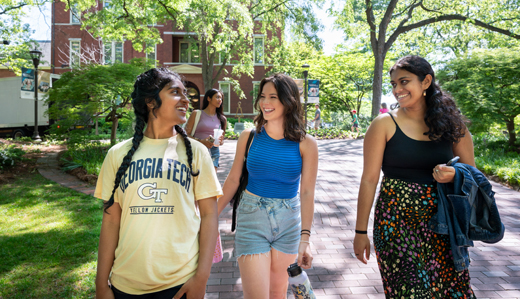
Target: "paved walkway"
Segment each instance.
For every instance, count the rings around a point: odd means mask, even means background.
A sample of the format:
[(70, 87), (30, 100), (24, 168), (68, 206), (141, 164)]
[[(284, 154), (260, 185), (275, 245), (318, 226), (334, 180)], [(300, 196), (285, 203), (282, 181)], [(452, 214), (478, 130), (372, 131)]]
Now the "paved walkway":
[[(307, 271), (318, 298), (384, 298), (382, 286), (375, 256), (373, 252), (368, 265), (361, 264), (354, 256), (352, 245), (354, 234), (358, 188), (362, 169), (362, 140), (324, 140), (319, 142), (320, 160), (316, 191), (316, 209), (311, 238), (314, 258), (313, 267)], [(472, 286), (478, 298), (520, 298), (520, 192), (514, 191), (496, 183), (492, 183), (506, 231), (504, 239), (496, 244), (475, 243), (475, 247), (470, 249), (471, 264), (470, 271)], [(233, 251), (234, 234), (230, 232), (231, 222), (231, 210), (229, 206), (221, 215), (220, 226), (224, 250), (224, 260), (214, 265), (207, 289), (207, 298), (242, 298), (240, 274)], [(93, 188), (57, 169), (55, 157), (50, 156), (39, 161), (39, 170), (42, 175), (63, 185), (88, 194), (93, 194)], [(234, 156), (236, 141), (228, 141), (221, 149), (221, 166), (218, 175), (222, 184), (230, 169)]]

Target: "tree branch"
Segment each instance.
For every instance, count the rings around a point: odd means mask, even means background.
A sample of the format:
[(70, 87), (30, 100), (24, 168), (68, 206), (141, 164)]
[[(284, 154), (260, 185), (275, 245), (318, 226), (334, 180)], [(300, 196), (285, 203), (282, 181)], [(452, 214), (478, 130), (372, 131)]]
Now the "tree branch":
[[(259, 17), (268, 12), (275, 10), (282, 5), (284, 5), (289, 2), (290, 2), (290, 0), (286, 0), (279, 3), (273, 7), (267, 10), (263, 11), (256, 15), (253, 15), (252, 18), (254, 20)], [(251, 13), (251, 8), (250, 11)]]
[(170, 17), (174, 20), (177, 18), (177, 14), (173, 14), (170, 10), (171, 8), (166, 5), (163, 1), (159, 0), (157, 0), (160, 5), (164, 8)]
[(520, 39), (520, 35), (516, 34), (509, 30), (502, 29), (491, 25), (487, 23), (458, 14), (454, 14), (452, 15), (444, 15), (420, 21), (416, 23), (405, 26), (399, 27), (393, 33), (385, 44), (385, 52), (389, 50), (391, 46), (395, 41), (400, 34), (405, 33), (414, 29), (422, 27), (430, 24), (439, 22), (456, 20), (465, 21), (469, 21), (476, 26), (480, 27), (509, 36), (516, 39)]
[[(392, 19), (392, 15), (395, 8), (397, 4), (398, 0), (391, 0), (388, 6), (384, 16), (379, 26), (379, 39), (377, 40), (385, 42), (384, 41), (386, 36), (388, 25)], [(409, 16), (414, 7), (412, 6), (409, 11)], [(406, 19), (405, 23), (408, 20)]]
[(22, 8), (23, 7), (29, 5), (26, 3), (21, 3), (23, 4), (19, 4), (19, 5), (6, 8), (2, 11), (1, 10), (0, 15), (5, 14), (10, 11)]
[(365, 0), (366, 8), (366, 13), (367, 21), (369, 25), (370, 29), (370, 37), (372, 49), (372, 51), (373, 51), (375, 55), (377, 51), (377, 43), (376, 30), (375, 19), (372, 6), (371, 0)]
[(430, 12), (437, 13), (441, 13), (441, 11), (435, 10), (430, 9), (426, 8), (422, 2), (421, 0), (421, 5), (420, 5), (423, 10)]

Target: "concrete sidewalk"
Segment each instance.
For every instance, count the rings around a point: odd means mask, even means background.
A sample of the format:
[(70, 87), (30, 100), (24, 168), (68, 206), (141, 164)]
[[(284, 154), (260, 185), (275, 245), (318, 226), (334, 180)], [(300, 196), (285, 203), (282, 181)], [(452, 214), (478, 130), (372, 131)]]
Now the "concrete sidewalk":
[[(311, 239), (314, 257), (313, 268), (307, 271), (318, 298), (384, 298), (382, 284), (373, 250), (368, 266), (358, 262), (353, 253), (353, 244), (356, 213), (357, 197), (362, 169), (362, 140), (323, 140), (318, 142), (320, 158), (316, 190), (316, 207)], [(520, 298), (520, 193), (492, 182), (502, 219), (506, 227), (505, 239), (496, 244), (475, 243), (475, 247), (470, 249), (471, 264), (470, 271), (472, 286), (478, 298)], [(242, 289), (239, 271), (234, 254), (234, 233), (231, 233), (231, 207), (224, 209), (219, 222), (224, 252), (224, 260), (214, 265), (207, 289), (207, 298), (242, 298)], [(56, 169), (55, 164), (50, 157), (39, 162), (41, 174), (66, 186), (91, 195), (94, 187), (89, 187)], [(231, 167), (234, 157), (236, 141), (227, 141), (221, 148), (220, 168), (218, 172), (219, 180), (223, 183)], [(373, 217), (369, 226), (369, 237), (371, 238)]]

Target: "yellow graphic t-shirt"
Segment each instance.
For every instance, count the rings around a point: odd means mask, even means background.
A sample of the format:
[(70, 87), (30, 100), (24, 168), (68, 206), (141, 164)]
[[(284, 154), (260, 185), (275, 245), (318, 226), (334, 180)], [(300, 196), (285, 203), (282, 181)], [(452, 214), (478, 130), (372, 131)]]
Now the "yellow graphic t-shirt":
[[(115, 257), (110, 280), (115, 287), (123, 292), (136, 295), (164, 290), (184, 283), (195, 274), (198, 265), (200, 220), (195, 203), (196, 200), (222, 196), (222, 190), (216, 175), (211, 158), (206, 147), (198, 142), (190, 140), (193, 152), (193, 169), (201, 171), (198, 176), (191, 176), (183, 137), (179, 135), (166, 139), (152, 139), (144, 137), (133, 156), (132, 161), (114, 195), (114, 201), (120, 204), (122, 210), (118, 245), (115, 252)], [(108, 201), (114, 186), (116, 174), (125, 156), (132, 145), (132, 138), (113, 146), (108, 152), (100, 171), (94, 196)]]

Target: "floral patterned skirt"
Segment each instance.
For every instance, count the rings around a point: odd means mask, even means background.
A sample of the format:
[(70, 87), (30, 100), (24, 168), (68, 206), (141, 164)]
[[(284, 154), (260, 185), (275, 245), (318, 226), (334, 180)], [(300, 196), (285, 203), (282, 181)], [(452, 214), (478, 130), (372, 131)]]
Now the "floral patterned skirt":
[(437, 298), (476, 298), (470, 286), (469, 270), (459, 272), (455, 270), (448, 236), (434, 233), (427, 228), (428, 222), (437, 211), (437, 194), (435, 185), (411, 183), (396, 179), (383, 177), (379, 197), (375, 210), (374, 230), (373, 235), (378, 264), (382, 277), (386, 298)]

